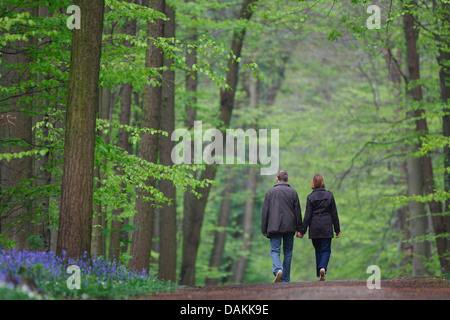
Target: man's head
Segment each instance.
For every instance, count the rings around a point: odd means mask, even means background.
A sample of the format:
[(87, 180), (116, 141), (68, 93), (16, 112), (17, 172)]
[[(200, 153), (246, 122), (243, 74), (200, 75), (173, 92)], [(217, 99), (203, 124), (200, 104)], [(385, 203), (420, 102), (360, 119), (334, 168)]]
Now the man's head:
[(280, 170), (277, 174), (276, 178), (278, 182), (287, 182), (289, 180), (288, 175), (288, 173), (284, 170)]

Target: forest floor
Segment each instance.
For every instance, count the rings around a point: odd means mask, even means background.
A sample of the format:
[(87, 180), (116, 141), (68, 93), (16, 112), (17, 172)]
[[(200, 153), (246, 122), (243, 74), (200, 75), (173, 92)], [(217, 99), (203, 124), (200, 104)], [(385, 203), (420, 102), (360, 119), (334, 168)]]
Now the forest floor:
[(418, 300), (450, 300), (450, 282), (443, 278), (430, 277), (426, 278), (398, 278), (387, 280), (381, 280), (380, 289), (368, 289), (366, 281), (342, 280), (318, 282), (314, 281), (283, 283), (260, 283), (197, 287), (183, 287), (172, 293), (163, 293), (145, 297), (143, 299), (162, 300), (304, 300)]

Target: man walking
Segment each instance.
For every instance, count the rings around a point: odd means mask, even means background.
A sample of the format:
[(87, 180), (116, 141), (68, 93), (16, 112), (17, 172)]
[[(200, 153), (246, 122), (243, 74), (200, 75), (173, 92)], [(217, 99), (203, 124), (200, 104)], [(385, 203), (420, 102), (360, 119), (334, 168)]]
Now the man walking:
[[(273, 263), (272, 271), (275, 277), (275, 282), (290, 282), (290, 270), (292, 255), (294, 236), (297, 232), (301, 231), (303, 227), (302, 222), (301, 209), (297, 192), (287, 183), (289, 179), (286, 171), (282, 170), (278, 172), (276, 179), (277, 183), (266, 193), (262, 213), (262, 223), (261, 228), (263, 235), (270, 239), (271, 251), (271, 255)], [(282, 243), (283, 245), (283, 256), (284, 254), (283, 264), (281, 264), (280, 256)]]

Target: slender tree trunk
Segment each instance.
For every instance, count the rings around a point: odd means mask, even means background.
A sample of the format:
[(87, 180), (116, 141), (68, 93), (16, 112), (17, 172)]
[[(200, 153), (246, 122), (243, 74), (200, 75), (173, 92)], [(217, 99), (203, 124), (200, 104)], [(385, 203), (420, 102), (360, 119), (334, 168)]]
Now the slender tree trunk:
[[(425, 260), (429, 255), (429, 245), (424, 241), (414, 241), (415, 238), (426, 234), (427, 224), (427, 219), (425, 215), (425, 207), (424, 203), (415, 201), (409, 201), (410, 218), (411, 216), (410, 225), (412, 242), (412, 276), (421, 276), (426, 274)], [(407, 159), (408, 173), (408, 196), (423, 195), (423, 179), (421, 158), (411, 157)]]
[[(401, 271), (405, 270), (405, 266), (412, 264), (412, 245), (408, 242), (411, 238), (411, 231), (409, 219), (411, 212), (415, 210), (412, 203), (407, 204), (409, 205), (398, 209), (395, 212), (397, 220), (398, 240), (398, 250), (400, 259), (398, 265), (398, 269)], [(389, 74), (390, 79), (394, 85), (393, 93), (396, 98), (396, 103), (401, 103), (402, 90), (401, 87), (402, 77), (404, 74), (400, 68), (398, 61), (401, 61), (402, 50), (398, 50), (398, 56), (396, 59), (392, 53), (391, 48), (387, 48), (384, 58), (385, 58)], [(412, 195), (412, 189), (413, 187), (409, 180), (408, 168), (412, 168), (413, 164), (406, 161), (404, 161), (396, 167), (406, 179), (408, 182), (408, 195)], [(403, 112), (402, 108), (396, 108), (396, 114), (402, 114)], [(407, 152), (406, 145), (402, 151), (406, 153)], [(408, 79), (404, 77), (405, 83), (407, 83)]]
[[(107, 204), (94, 204), (95, 212), (96, 212), (93, 216), (93, 226), (97, 226), (92, 229), (91, 251), (94, 256), (106, 256), (106, 234), (101, 232), (107, 228), (106, 218), (107, 210)], [(98, 119), (110, 120), (112, 99), (111, 98), (111, 90), (105, 87), (100, 88), (99, 108)], [(99, 181), (104, 179), (104, 173), (102, 173), (99, 167), (94, 170), (95, 174)], [(107, 144), (110, 140), (110, 134), (105, 135), (101, 132), (97, 133), (104, 139)], [(101, 185), (98, 181), (97, 189)]]
[[(198, 78), (198, 74), (197, 70), (192, 70), (194, 71), (187, 72), (185, 76), (185, 87), (187, 98), (187, 102), (185, 106), (186, 117), (185, 120), (185, 126), (188, 128), (193, 128), (197, 112), (197, 100)], [(190, 233), (192, 220), (190, 216), (192, 212), (192, 207), (195, 197), (191, 192), (191, 188), (188, 186), (186, 192), (184, 193), (183, 210), (184, 214), (182, 228), (183, 233), (183, 251), (186, 246), (184, 243), (186, 240), (186, 235)], [(192, 68), (197, 62), (197, 53), (195, 48), (189, 48), (186, 54), (186, 64), (188, 68)], [(196, 30), (190, 30), (187, 38), (191, 44), (195, 43), (197, 39)], [(183, 280), (184, 267), (182, 266), (180, 273), (181, 283), (188, 280)], [(188, 2), (194, 2), (194, 0), (185, 0)], [(194, 142), (192, 140), (191, 145), (192, 146)]]
[[(196, 266), (195, 266), (200, 238), (202, 223), (207, 201), (211, 186), (206, 187), (198, 190), (202, 196), (199, 200), (191, 197), (190, 210), (184, 212), (183, 231), (183, 254), (180, 275), (182, 284), (191, 285), (195, 285), (195, 274)], [(219, 119), (223, 124), (224, 129), (229, 126), (231, 119), (238, 79), (239, 64), (230, 58), (228, 65), (228, 70), (226, 78), (226, 82), (230, 89), (222, 93), (220, 99), (220, 110)], [(236, 57), (240, 57), (246, 31), (245, 27), (234, 31), (231, 49)], [(253, 6), (258, 0), (244, 0), (242, 6), (239, 18), (247, 21), (251, 18), (253, 11)], [(213, 180), (216, 173), (216, 167), (209, 164), (200, 176), (200, 180), (208, 179)]]
[(70, 66), (69, 87), (66, 116), (66, 126), (61, 198), (59, 227), (57, 247), (57, 254), (61, 255), (64, 249), (67, 253), (67, 257), (74, 258), (81, 258), (84, 252), (90, 253), (92, 224), (95, 130), (96, 117), (95, 110), (99, 102), (99, 77), (104, 6), (104, 0), (93, 1), (89, 0), (79, 0), (74, 3), (80, 7), (81, 13), (81, 29), (72, 29), (72, 46)]
[(259, 168), (254, 166), (248, 167), (248, 172), (246, 176), (246, 200), (244, 205), (242, 239), (242, 246), (239, 252), (237, 261), (236, 262), (232, 282), (235, 283), (242, 283), (244, 280), (245, 272), (247, 267), (250, 254), (252, 238), (253, 238), (254, 222), (254, 217), (255, 195), (259, 172)]
[[(189, 127), (193, 127), (194, 122), (196, 118), (197, 109), (197, 97), (198, 77), (198, 73), (196, 69), (187, 73), (185, 77), (185, 87), (187, 98), (187, 102), (185, 106), (186, 117), (185, 120), (185, 126), (189, 128)], [(195, 48), (189, 48), (186, 54), (186, 66), (191, 69), (193, 65), (197, 64), (197, 53)], [(197, 40), (196, 30), (189, 30), (189, 33), (187, 37), (189, 44), (194, 44)], [(187, 2), (194, 2), (191, 0), (187, 0)]]
[[(126, 247), (126, 242), (124, 236), (126, 239), (128, 233), (121, 231), (127, 218), (122, 220), (118, 217), (123, 211), (122, 207), (114, 210), (113, 213), (114, 218), (111, 222), (111, 230), (109, 246), (109, 252), (108, 257), (111, 259), (119, 259), (120, 253), (126, 251), (123, 247)], [(129, 125), (131, 117), (131, 109), (132, 91), (133, 87), (132, 84), (123, 84), (122, 92), (120, 118), (120, 124)], [(128, 134), (124, 129), (119, 129), (118, 140), (118, 146), (127, 151), (129, 150)], [(123, 175), (123, 170), (119, 169), (117, 173), (119, 175)]]
[[(450, 19), (450, 4), (442, 2), (441, 6), (442, 12), (441, 20), (443, 29), (441, 32), (445, 37), (436, 39), (440, 45), (439, 50), (438, 63), (440, 67), (439, 74), (442, 101), (445, 105), (444, 110), (445, 114), (442, 118), (443, 124), (443, 135), (448, 138), (450, 135), (450, 109), (449, 105), (450, 97)], [(449, 255), (448, 251), (450, 248), (450, 239), (442, 239), (442, 249), (438, 251), (447, 253), (439, 256), (441, 263), (442, 273), (448, 273), (450, 268)], [(444, 148), (444, 166), (446, 170), (444, 174), (444, 188), (446, 192), (450, 192), (450, 148), (447, 144)], [(438, 227), (443, 226), (443, 232), (450, 233), (450, 216), (440, 216), (436, 218)], [(450, 207), (450, 199), (445, 200), (445, 208), (444, 212), (448, 212)]]
[[(245, 190), (246, 194), (246, 200), (244, 205), (242, 239), (242, 246), (236, 262), (232, 282), (235, 283), (241, 283), (244, 281), (245, 273), (247, 267), (251, 249), (251, 243), (253, 238), (254, 220), (254, 215), (255, 197), (258, 178), (259, 168), (250, 165), (246, 171), (246, 186)], [(253, 111), (259, 107), (259, 93), (260, 83), (259, 79), (255, 79), (250, 76), (248, 89), (250, 102), (249, 103), (249, 107), (250, 111)], [(257, 118), (251, 126), (253, 128), (257, 127)]]
[[(160, 189), (166, 197), (172, 201), (171, 205), (165, 204), (160, 209), (160, 244), (159, 267), (159, 279), (176, 282), (177, 233), (176, 214), (176, 189), (171, 180), (162, 180), (160, 183)], [(161, 164), (169, 166), (173, 164), (171, 157), (171, 152), (174, 146), (174, 142), (170, 138), (171, 133), (175, 130), (175, 71), (170, 69), (173, 63), (173, 59), (164, 58), (164, 65), (168, 68), (163, 74), (162, 102), (161, 117), (161, 128), (169, 133), (168, 137), (162, 136), (160, 139), (160, 158)], [(166, 5), (166, 16), (169, 20), (165, 22), (164, 32), (166, 38), (170, 38), (175, 37), (175, 11), (173, 7)]]
[[(222, 193), (223, 198), (222, 198), (219, 210), (217, 224), (217, 229), (214, 235), (214, 242), (209, 264), (209, 269), (214, 272), (219, 271), (222, 264), (223, 256), (224, 251), (226, 242), (227, 230), (226, 228), (229, 226), (229, 219), (231, 211), (232, 199), (231, 195), (232, 193), (233, 182), (235, 178), (233, 175), (233, 169), (225, 169), (228, 170), (227, 174), (227, 178), (225, 182), (225, 187)], [(205, 284), (210, 286), (214, 285), (218, 285), (219, 281), (219, 277), (209, 277), (205, 279)]]
[[(11, 239), (16, 242), (16, 249), (20, 250), (27, 249), (27, 239), (31, 224), (29, 214), (28, 205), (20, 192), (14, 192), (6, 201), (4, 207), (10, 209), (3, 213), (0, 220), (1, 232)], [(23, 104), (20, 95), (3, 97), (3, 93), (0, 93), (0, 99), (9, 101), (9, 108), (7, 112), (1, 114), (0, 138), (5, 139), (20, 139), (22, 142), (32, 144), (32, 117), (26, 111), (30, 111), (31, 106)], [(0, 66), (0, 84), (5, 87), (19, 87), (21, 82), (29, 79), (28, 69), (27, 66), (31, 60), (26, 51), (23, 50), (31, 45), (33, 40), (27, 41), (18, 41), (10, 47), (6, 46), (2, 48), (2, 63)], [(20, 159), (2, 160), (0, 164), (1, 169), (0, 173), (2, 189), (18, 187), (21, 182), (32, 177), (32, 157), (26, 156)], [(2, 153), (17, 153), (30, 150), (29, 146), (14, 145), (10, 144), (7, 148), (1, 150)], [(37, 16), (35, 9), (27, 9), (22, 11), (28, 12), (33, 16)], [(6, 10), (14, 10), (14, 8), (7, 6)], [(27, 91), (20, 94), (29, 95)], [(13, 68), (9, 67), (5, 65), (13, 65)]]
[[(421, 103), (423, 98), (421, 86), (416, 82), (420, 80), (420, 67), (416, 41), (417, 39), (414, 28), (414, 18), (412, 14), (408, 13), (403, 16), (403, 20), (407, 51), (407, 62), (409, 78), (408, 89), (414, 102)], [(419, 242), (414, 240), (415, 237), (422, 236), (427, 233), (427, 219), (425, 215), (425, 210), (421, 214), (417, 208), (411, 210), (411, 236), (413, 240), (413, 275), (424, 275), (426, 270), (423, 264), (430, 253), (428, 242)], [(434, 193), (434, 182), (431, 159), (429, 156), (424, 156), (419, 159), (415, 158), (408, 159), (408, 167), (409, 178), (412, 183), (422, 183), (426, 194)], [(413, 111), (413, 115), (416, 119), (416, 130), (420, 136), (428, 134), (428, 129), (426, 119), (422, 118), (424, 111), (420, 106)], [(440, 203), (435, 201), (429, 201), (430, 213), (435, 214), (441, 212)], [(423, 193), (420, 188), (411, 186), (411, 195), (422, 195)], [(422, 206), (413, 202), (410, 206), (416, 206), (421, 208)], [(417, 148), (420, 148), (421, 144), (419, 141)], [(409, 3), (414, 5), (414, 2)]]
[[(108, 257), (111, 259), (119, 259), (121, 252), (126, 252), (127, 244), (126, 239), (127, 241), (128, 232), (121, 231), (128, 218), (120, 219), (119, 215), (123, 212), (123, 208), (113, 210), (113, 219), (111, 222), (111, 230), (109, 246), (109, 253)], [(119, 118), (120, 118), (120, 124), (125, 125), (130, 125), (131, 115), (131, 106), (133, 90), (133, 85), (125, 82), (122, 86), (121, 106)], [(126, 151), (130, 149), (128, 138), (128, 133), (123, 129), (119, 129), (118, 140), (118, 146)], [(131, 20), (126, 23), (123, 33), (135, 36), (137, 27), (136, 20)], [(119, 167), (117, 174), (121, 175), (123, 174), (123, 170)], [(131, 44), (127, 41), (125, 45), (131, 48)]]
[[(36, 199), (33, 204), (33, 209), (40, 217), (39, 221), (33, 224), (34, 233), (39, 236), (44, 244), (43, 246), (38, 248), (38, 250), (45, 251), (50, 251), (51, 234), (49, 209), (50, 203), (50, 198), (47, 194), (43, 194), (42, 196)], [(36, 179), (35, 184), (39, 187), (48, 186), (51, 182), (51, 173), (47, 170), (41, 170), (48, 164), (49, 158), (49, 153), (47, 153), (43, 156), (33, 158), (33, 175)], [(44, 138), (48, 137), (49, 130), (47, 126), (49, 119), (47, 112), (48, 108), (48, 101), (40, 101), (35, 108), (37, 114), (33, 116), (33, 127), (39, 122), (43, 121), (42, 133)], [(44, 6), (36, 7), (38, 17), (43, 18), (47, 18), (51, 16), (49, 10)], [(33, 145), (46, 145), (45, 141), (39, 139), (34, 135), (32, 135)], [(33, 45), (43, 46), (43, 42), (35, 38)], [(41, 77), (38, 81), (42, 81)]]
[[(148, 272), (150, 258), (154, 208), (153, 204), (143, 200), (142, 196), (149, 196), (149, 194), (142, 190), (138, 190), (138, 197), (136, 206), (137, 212), (134, 218), (134, 224), (140, 228), (133, 231), (132, 235), (131, 254), (133, 258), (130, 261), (130, 268), (139, 271), (145, 270)], [(146, 128), (159, 129), (161, 96), (161, 86), (156, 86), (148, 85), (145, 89), (143, 100), (143, 108), (141, 118), (141, 128)], [(164, 36), (164, 21), (158, 18), (153, 24), (148, 23), (147, 27), (149, 38), (149, 48), (146, 55), (146, 67), (150, 68), (162, 68), (163, 64), (163, 54), (160, 48), (156, 47), (152, 39), (156, 39)], [(139, 152), (139, 157), (147, 161), (156, 163), (158, 158), (158, 135), (153, 135), (145, 132), (141, 137)], [(165, 12), (165, 0), (154, 0), (150, 2), (149, 7), (160, 12)], [(145, 183), (149, 186), (154, 186), (154, 179), (150, 179)]]

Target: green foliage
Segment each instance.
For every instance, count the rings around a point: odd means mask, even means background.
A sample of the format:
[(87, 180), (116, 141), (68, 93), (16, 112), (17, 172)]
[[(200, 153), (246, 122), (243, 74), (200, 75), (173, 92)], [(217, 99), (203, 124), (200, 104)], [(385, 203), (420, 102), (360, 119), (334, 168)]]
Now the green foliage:
[[(67, 16), (59, 10), (68, 6), (68, 0), (44, 4), (54, 16), (42, 18), (33, 16), (28, 12), (20, 12), (2, 7), (0, 45), (11, 46), (21, 40), (30, 58), (26, 68), (28, 76), (18, 83), (0, 87), (0, 97), (4, 102), (0, 107), (5, 113), (10, 111), (9, 99), (17, 96), (16, 105), (25, 106), (21, 111), (37, 118), (33, 131), (36, 143), (13, 138), (0, 139), (1, 148), (22, 147), (24, 151), (0, 153), (0, 162), (5, 163), (26, 157), (32, 157), (35, 163), (42, 163), (39, 176), (21, 182), (18, 186), (1, 189), (1, 212), (5, 217), (20, 204), (29, 207), (29, 216), (10, 225), (33, 221), (47, 229), (56, 227), (59, 213), (58, 203), (60, 195), (64, 138), (64, 109), (69, 69), (71, 32), (65, 25)], [(146, 186), (145, 181), (150, 178), (171, 180), (179, 188), (185, 191), (188, 186), (197, 195), (196, 188), (204, 186), (212, 181), (195, 181), (193, 173), (203, 166), (178, 165), (169, 167), (147, 162), (117, 147), (114, 142), (106, 142), (103, 136), (122, 129), (129, 133), (129, 142), (136, 148), (139, 143), (141, 134), (148, 133), (168, 136), (166, 132), (149, 129), (139, 129), (139, 124), (132, 126), (120, 125), (117, 120), (112, 122), (97, 119), (97, 129), (95, 163), (101, 174), (101, 179), (95, 178), (94, 203), (109, 206), (107, 221), (133, 216), (135, 212), (136, 189), (142, 188), (150, 192), (145, 201), (154, 201), (157, 206), (174, 201), (165, 197), (157, 188)], [(140, 32), (136, 38), (123, 33), (105, 34), (100, 79), (102, 86), (112, 88), (123, 83), (132, 83), (137, 92), (142, 92), (150, 76), (159, 76), (161, 71), (145, 68), (144, 61), (148, 44), (145, 34), (145, 21), (166, 17), (152, 9), (123, 1), (109, 0), (110, 9), (105, 15), (105, 28), (112, 28), (130, 19), (141, 21)], [(222, 48), (215, 46), (212, 40), (190, 45), (200, 52), (199, 65), (194, 67), (219, 84), (225, 81), (208, 65), (208, 59), (214, 59), (219, 54), (226, 59), (228, 53)], [(185, 68), (183, 53), (184, 45), (179, 41), (172, 44), (170, 39), (152, 39), (169, 55), (176, 58), (176, 68)], [(13, 69), (21, 72), (22, 64), (7, 65), (3, 60), (4, 70)], [(31, 246), (40, 246), (39, 237), (32, 235), (28, 239)], [(12, 247), (13, 243), (2, 234), (1, 244)], [(112, 209), (124, 209), (119, 217), (112, 216)], [(47, 208), (41, 205), (44, 198), (51, 199)], [(43, 179), (50, 180), (44, 186), (37, 182)], [(27, 8), (28, 2), (15, 5)], [(14, 1), (8, 1), (12, 8)], [(33, 87), (33, 95), (28, 94)]]
[[(148, 191), (147, 201), (157, 207), (174, 203), (157, 188), (144, 183), (149, 179), (171, 180), (177, 188), (178, 225), (182, 226), (183, 196), (188, 189), (198, 196), (198, 188), (215, 183), (208, 200), (197, 264), (199, 284), (206, 277), (220, 276), (223, 284), (230, 281), (235, 260), (241, 247), (242, 211), (248, 196), (245, 192), (246, 165), (220, 166), (215, 181), (198, 181), (198, 172), (205, 168), (201, 165), (181, 165), (165, 166), (145, 161), (136, 156), (141, 136), (145, 134), (170, 135), (165, 130), (140, 129), (142, 95), (147, 85), (162, 85), (159, 80), (164, 70), (145, 67), (145, 56), (150, 41), (163, 50), (166, 57), (174, 59), (177, 127), (182, 127), (186, 116), (185, 107), (196, 96), (197, 119), (212, 127), (221, 126), (217, 117), (221, 90), (230, 90), (226, 80), (229, 59), (241, 66), (231, 127), (280, 129), (280, 168), (289, 171), (291, 185), (298, 191), (303, 210), (312, 174), (323, 173), (328, 188), (335, 196), (341, 220), (342, 237), (333, 241), (329, 279), (367, 279), (366, 268), (371, 264), (380, 265), (383, 279), (410, 274), (409, 256), (399, 250), (399, 245), (420, 241), (430, 243), (433, 249), (436, 235), (431, 232), (411, 240), (403, 234), (399, 213), (410, 201), (427, 202), (434, 200), (444, 203), (450, 196), (444, 187), (443, 176), (446, 172), (443, 150), (450, 142), (442, 133), (441, 118), (448, 114), (447, 106), (440, 101), (438, 50), (448, 50), (448, 34), (445, 23), (435, 24), (444, 16), (440, 1), (431, 6), (429, 1), (420, 2), (417, 7), (392, 2), (387, 11), (383, 6), (381, 30), (369, 30), (366, 25), (368, 3), (362, 0), (340, 1), (258, 1), (251, 22), (235, 20), (242, 1), (166, 1), (176, 7), (177, 33), (175, 38), (147, 39), (147, 24), (165, 16), (149, 8), (125, 1), (106, 0), (109, 10), (105, 11), (100, 77), (101, 87), (110, 89), (113, 114), (110, 120), (98, 119), (95, 151), (94, 204), (106, 211), (107, 226), (102, 226), (101, 233), (108, 236), (115, 231), (110, 222), (116, 219), (123, 221), (134, 216), (138, 188)], [(20, 158), (32, 157), (36, 174), (16, 185), (0, 189), (0, 215), (8, 217), (19, 205), (28, 208), (29, 215), (15, 222), (1, 223), (2, 229), (21, 223), (30, 223), (48, 229), (57, 228), (63, 159), (65, 109), (70, 61), (71, 32), (66, 26), (68, 0), (48, 1), (29, 1), (7, 0), (0, 7), (0, 47), (20, 48), (27, 51), (28, 64), (9, 64), (2, 59), (2, 76), (11, 70), (20, 74), (21, 81), (10, 84), (0, 83), (0, 114), (5, 116), (17, 111), (33, 118), (33, 141), (2, 137), (0, 159), (2, 165), (9, 165)], [(404, 61), (406, 55), (402, 17), (411, 11), (421, 23), (418, 40), (421, 58), (421, 84), (425, 99), (422, 103), (410, 102), (402, 74), (395, 73), (397, 66), (407, 74)], [(273, 177), (260, 176), (255, 194), (254, 235), (245, 282), (272, 281), (268, 240), (259, 234), (261, 205), (266, 191), (275, 183)], [(404, 170), (406, 158), (431, 155), (436, 182), (434, 194), (408, 196)], [(306, 236), (295, 240), (292, 281), (315, 280), (313, 248)], [(218, 228), (216, 224), (226, 177), (231, 174), (235, 177), (229, 227)], [(141, 97), (132, 102), (132, 124), (123, 126), (119, 120), (121, 88), (122, 84), (133, 84), (133, 95)], [(227, 230), (227, 239), (222, 267), (212, 270), (208, 268), (215, 230)], [(238, 58), (229, 48), (233, 31), (246, 27), (247, 31), (242, 56)], [(417, 133), (411, 112), (423, 108), (430, 132), (426, 135)], [(198, 71), (199, 89), (195, 94), (185, 92), (185, 76), (192, 77)], [(9, 8), (34, 8), (45, 5), (51, 14), (47, 17), (35, 17), (29, 12)], [(127, 132), (132, 152), (117, 147), (119, 129)], [(257, 107), (250, 109), (250, 81), (258, 82)], [(128, 291), (153, 290), (150, 283), (138, 282), (126, 284)], [(111, 284), (96, 284), (89, 289), (106, 297), (113, 288)], [(127, 35), (123, 28), (132, 18), (138, 22), (136, 35)], [(36, 235), (28, 235), (27, 242), (30, 247), (41, 248), (44, 240)], [(428, 262), (432, 274), (440, 274), (436, 255), (432, 255)], [(186, 52), (197, 52), (197, 62), (191, 67), (186, 66)], [(16, 244), (0, 232), (0, 245), (11, 249)], [(130, 232), (136, 228), (130, 221), (120, 231)], [(54, 290), (69, 296), (61, 282)], [(126, 262), (132, 257), (124, 252), (121, 259)], [(13, 297), (22, 293), (8, 291), (6, 296)], [(409, 90), (420, 83), (408, 82)], [(10, 125), (2, 119), (2, 130)], [(120, 216), (112, 213), (117, 209), (121, 209)], [(448, 233), (438, 236), (448, 238)]]
[[(170, 282), (161, 281), (152, 276), (128, 270), (124, 264), (102, 258), (73, 261), (67, 264), (62, 258), (58, 257), (52, 252), (39, 252), (19, 251), (6, 252), (0, 249), (0, 299), (16, 299), (20, 300), (39, 299), (121, 299), (134, 298), (140, 295), (146, 295), (158, 292), (170, 292), (176, 290), (176, 285)], [(75, 280), (71, 277), (74, 273), (67, 272), (68, 265), (74, 265), (78, 267), (80, 279), (78, 288), (67, 285)]]
[[(443, 203), (450, 198), (443, 185), (443, 174), (447, 171), (443, 166), (443, 148), (449, 144), (448, 138), (443, 136), (441, 119), (448, 112), (441, 101), (436, 63), (437, 49), (429, 31), (420, 29), (419, 43), (422, 63), (421, 76), (425, 99), (421, 104), (411, 102), (400, 74), (397, 84), (392, 79), (395, 75), (387, 66), (387, 48), (392, 51), (403, 72), (407, 73), (404, 63), (404, 37), (401, 18), (404, 13), (395, 2), (386, 12), (382, 7), (381, 30), (368, 30), (366, 24), (368, 3), (361, 1), (326, 2), (319, 1), (303, 15), (299, 6), (292, 8), (288, 4), (278, 12), (262, 7), (261, 16), (271, 22), (268, 28), (251, 29), (248, 33), (247, 52), (255, 61), (266, 77), (261, 83), (258, 110), (249, 110), (247, 94), (239, 95), (234, 121), (235, 126), (255, 124), (260, 128), (280, 128), (280, 168), (289, 171), (290, 184), (298, 191), (303, 211), (306, 197), (310, 192), (309, 183), (314, 173), (323, 173), (328, 190), (334, 192), (340, 217), (342, 234), (340, 238), (333, 240), (328, 279), (367, 279), (366, 268), (372, 264), (380, 265), (383, 279), (412, 274), (408, 253), (399, 250), (401, 244), (426, 241), (434, 251), (436, 236), (433, 232), (413, 239), (406, 237), (402, 228), (409, 229), (408, 206), (409, 201), (428, 202), (433, 199)], [(232, 266), (239, 249), (241, 226), (240, 221), (245, 200), (242, 191), (245, 187), (245, 169), (238, 166), (242, 173), (235, 178), (240, 181), (230, 196), (233, 202), (223, 263), (221, 270), (206, 270), (220, 203), (220, 189), (214, 192), (208, 206), (202, 237), (204, 241), (197, 267), (210, 275), (219, 275), (224, 283), (229, 281), (233, 271)], [(275, 183), (274, 178), (260, 176), (256, 194), (253, 242), (245, 282), (272, 282), (269, 241), (260, 235), (260, 211), (265, 192)], [(408, 197), (404, 170), (406, 158), (431, 155), (436, 183), (434, 194)], [(316, 280), (314, 251), (309, 239), (295, 239), (291, 281)], [(420, 107), (427, 111), (423, 116), (428, 121), (429, 135), (420, 135), (415, 130), (415, 118), (406, 115)], [(431, 7), (424, 3), (415, 11), (425, 22), (421, 25), (433, 24), (440, 11), (430, 12)], [(281, 77), (282, 85), (273, 104), (267, 103), (267, 92)], [(428, 259), (427, 266), (431, 274), (437, 275), (441, 273), (437, 255), (433, 254)], [(295, 25), (289, 15), (296, 10), (302, 23), (298, 33), (294, 34), (287, 30)], [(221, 167), (217, 178), (219, 186), (223, 185), (224, 176), (230, 175), (229, 169)], [(248, 92), (248, 79), (243, 71), (240, 80), (242, 91)], [(406, 226), (401, 227), (400, 210), (406, 211)], [(275, 68), (288, 59), (287, 69)], [(449, 234), (445, 233), (437, 237), (448, 239)], [(417, 150), (411, 149), (420, 142), (422, 146)], [(281, 2), (270, 2), (275, 8)], [(272, 30), (282, 28), (280, 34)], [(410, 88), (417, 84), (409, 83)]]

